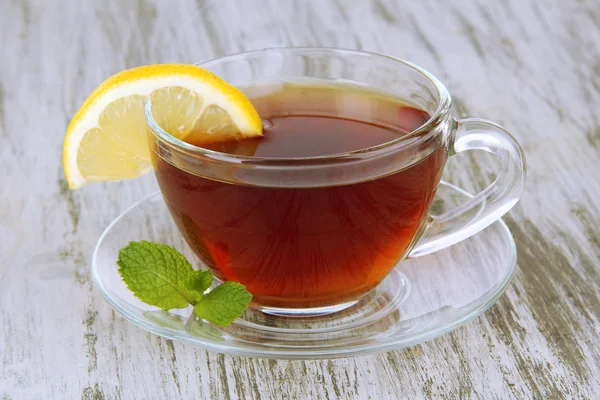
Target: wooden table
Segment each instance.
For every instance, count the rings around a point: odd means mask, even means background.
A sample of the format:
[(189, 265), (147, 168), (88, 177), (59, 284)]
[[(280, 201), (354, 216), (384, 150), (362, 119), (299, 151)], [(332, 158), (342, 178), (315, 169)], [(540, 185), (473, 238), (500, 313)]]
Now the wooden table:
[[(600, 391), (600, 205), (600, 4), (597, 0), (409, 1), (382, 0), (158, 1), (139, 0), (107, 1), (1, 0), (0, 11), (0, 399), (173, 399), (178, 398), (275, 399), (510, 398), (598, 398)], [(453, 333), (409, 349), (356, 358), (325, 361), (285, 361), (229, 357), (155, 337), (116, 315), (90, 282), (90, 253), (104, 227), (123, 209), (156, 189), (152, 176), (120, 183), (95, 184), (73, 193), (67, 189), (61, 165), (62, 139), (68, 122), (83, 100), (104, 78), (127, 67), (160, 62), (196, 62), (213, 56), (276, 45), (345, 47), (375, 51), (411, 60), (437, 75), (453, 93), (456, 115), (490, 118), (508, 127), (522, 144), (528, 157), (528, 183), (522, 201), (505, 218), (515, 236), (519, 253), (519, 272), (505, 295), (488, 312)], [(490, 170), (482, 158), (479, 168), (464, 168), (462, 161), (452, 161), (446, 178), (471, 191), (490, 181)]]

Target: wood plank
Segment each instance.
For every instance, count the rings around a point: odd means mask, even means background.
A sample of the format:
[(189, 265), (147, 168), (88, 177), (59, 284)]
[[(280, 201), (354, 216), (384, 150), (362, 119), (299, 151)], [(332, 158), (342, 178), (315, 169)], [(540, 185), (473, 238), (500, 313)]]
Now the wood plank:
[[(596, 0), (574, 2), (521, 0), (502, 1), (466, 0), (460, 2), (372, 0), (245, 1), (129, 1), (7, 0), (0, 3), (0, 47), (3, 52), (0, 79), (0, 399), (75, 398), (223, 398), (241, 399), (372, 398), (593, 398), (600, 390), (600, 208), (595, 200), (600, 197), (600, 15)], [(380, 52), (410, 60), (426, 68), (445, 82), (453, 95), (456, 115), (489, 118), (504, 124), (524, 146), (528, 159), (529, 176), (525, 197), (506, 219), (517, 240), (520, 272), (505, 296), (481, 317), (453, 333), (413, 348), (351, 359), (316, 361), (291, 361), (238, 358), (214, 354), (151, 336), (115, 314), (92, 286), (89, 271), (90, 253), (104, 227), (124, 208), (156, 189), (152, 176), (129, 182), (97, 184), (76, 192), (67, 191), (60, 163), (63, 133), (70, 118), (88, 93), (108, 75), (134, 65), (162, 62), (193, 62), (228, 53), (276, 45), (348, 47)], [(472, 191), (489, 182), (493, 171), (482, 156), (466, 157), (451, 161), (446, 178)], [(464, 167), (473, 160), (477, 167)]]

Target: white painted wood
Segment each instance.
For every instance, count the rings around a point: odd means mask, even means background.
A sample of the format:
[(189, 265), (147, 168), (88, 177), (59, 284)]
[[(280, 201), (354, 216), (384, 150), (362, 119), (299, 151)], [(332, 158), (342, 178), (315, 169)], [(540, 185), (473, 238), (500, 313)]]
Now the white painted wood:
[[(129, 0), (4, 0), (0, 1), (0, 367), (0, 399), (115, 399), (230, 398), (234, 399), (395, 398), (594, 398), (600, 391), (600, 206), (600, 15), (599, 1), (471, 0), (454, 1), (336, 0), (171, 1)], [(520, 272), (505, 296), (481, 317), (453, 333), (411, 349), (358, 358), (327, 361), (283, 361), (236, 358), (210, 353), (155, 337), (117, 317), (92, 286), (88, 272), (92, 248), (105, 226), (124, 208), (156, 189), (151, 177), (127, 182), (93, 185), (77, 192), (67, 192), (60, 164), (63, 134), (70, 118), (90, 91), (107, 76), (127, 67), (156, 62), (194, 62), (214, 56), (273, 45), (315, 45), (359, 48), (406, 58), (430, 70), (446, 83), (454, 97), (457, 114), (494, 119), (512, 130), (527, 152), (529, 176), (525, 197), (506, 219), (518, 242)], [(491, 170), (477, 157), (479, 168), (465, 168), (466, 157), (452, 163), (446, 177), (469, 190), (489, 181)]]

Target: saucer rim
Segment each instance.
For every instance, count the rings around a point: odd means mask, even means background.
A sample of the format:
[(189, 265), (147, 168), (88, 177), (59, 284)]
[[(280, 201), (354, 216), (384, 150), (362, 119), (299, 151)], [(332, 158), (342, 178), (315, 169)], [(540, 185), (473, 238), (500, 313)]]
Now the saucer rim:
[[(104, 230), (98, 240), (92, 254), (92, 277), (94, 284), (107, 302), (114, 310), (128, 321), (149, 332), (167, 339), (193, 345), (200, 348), (230, 355), (262, 358), (300, 360), (341, 358), (358, 356), (400, 349), (416, 345), (439, 337), (457, 329), (487, 311), (503, 295), (514, 278), (517, 268), (517, 250), (513, 235), (504, 221), (500, 218), (488, 227), (475, 235), (480, 235), (496, 224), (509, 237), (510, 257), (502, 283), (496, 290), (485, 302), (460, 318), (444, 325), (435, 327), (408, 339), (397, 340), (392, 337), (380, 343), (370, 343), (366, 345), (356, 344), (349, 348), (336, 347), (333, 349), (325, 347), (322, 351), (315, 348), (276, 348), (244, 346), (242, 342), (234, 342), (230, 340), (212, 342), (202, 338), (192, 338), (187, 334), (183, 335), (179, 331), (169, 328), (160, 326), (147, 320), (136, 317), (110, 296), (110, 291), (103, 283), (98, 270), (97, 256), (106, 237), (114, 226), (119, 223), (122, 218), (139, 206), (158, 197), (162, 197), (160, 191), (156, 191), (133, 204), (118, 215)], [(443, 181), (439, 183), (448, 186), (469, 196), (473, 195), (456, 186)]]

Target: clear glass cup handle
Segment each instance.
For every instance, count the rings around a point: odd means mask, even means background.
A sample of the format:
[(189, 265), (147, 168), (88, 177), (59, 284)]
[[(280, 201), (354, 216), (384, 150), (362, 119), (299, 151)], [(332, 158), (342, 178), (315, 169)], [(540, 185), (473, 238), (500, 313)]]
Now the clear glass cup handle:
[(467, 150), (483, 150), (495, 155), (501, 162), (500, 171), (495, 181), (485, 189), (460, 206), (438, 216), (431, 216), (423, 234), (411, 252), (409, 256), (413, 258), (431, 253), (455, 244), (479, 232), (500, 218), (516, 204), (523, 190), (525, 178), (525, 159), (522, 149), (516, 141), (504, 128), (492, 122), (480, 119), (463, 119), (454, 122), (454, 135), (450, 149), (450, 156)]

